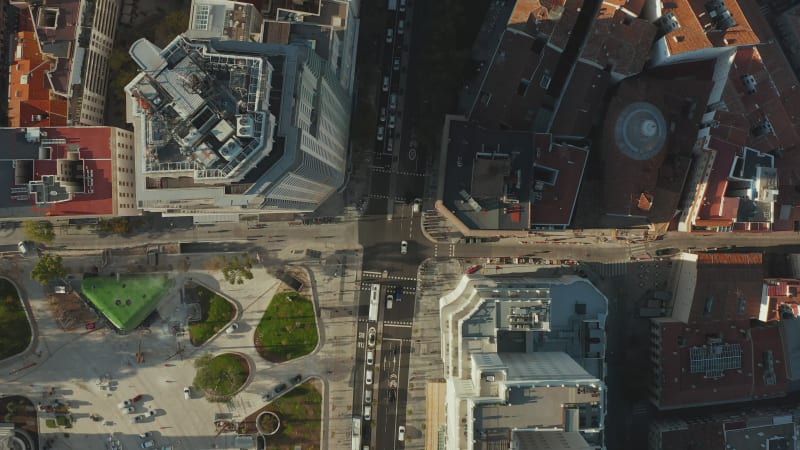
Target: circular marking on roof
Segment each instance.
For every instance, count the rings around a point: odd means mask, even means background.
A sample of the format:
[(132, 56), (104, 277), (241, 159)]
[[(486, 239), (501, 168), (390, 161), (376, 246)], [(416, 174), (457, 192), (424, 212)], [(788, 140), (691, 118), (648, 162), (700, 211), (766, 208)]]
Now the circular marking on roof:
[(615, 125), (615, 136), (616, 144), (625, 155), (635, 160), (647, 160), (657, 155), (663, 148), (667, 135), (667, 126), (663, 115), (656, 106), (648, 102), (635, 102), (625, 107), (620, 114)]

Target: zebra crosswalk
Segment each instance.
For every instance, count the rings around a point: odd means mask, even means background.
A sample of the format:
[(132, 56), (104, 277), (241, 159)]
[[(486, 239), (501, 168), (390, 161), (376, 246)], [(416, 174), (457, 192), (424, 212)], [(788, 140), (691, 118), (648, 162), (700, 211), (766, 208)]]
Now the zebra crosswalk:
[(596, 272), (604, 276), (609, 277), (619, 276), (627, 274), (628, 271), (629, 261), (616, 261), (614, 262), (610, 262), (597, 265), (595, 269)]
[(630, 247), (631, 256), (636, 257), (636, 256), (643, 255), (647, 253), (647, 245), (643, 243), (639, 243), (635, 244), (631, 244)]

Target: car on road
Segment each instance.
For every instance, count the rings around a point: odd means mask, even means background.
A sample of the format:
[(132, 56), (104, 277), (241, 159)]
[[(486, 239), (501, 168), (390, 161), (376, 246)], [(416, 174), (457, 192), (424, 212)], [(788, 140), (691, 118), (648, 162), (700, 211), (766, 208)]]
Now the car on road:
[(232, 323), (226, 330), (226, 334), (231, 334), (237, 330), (239, 325), (237, 324), (239, 323)]
[(371, 385), (373, 381), (373, 372), (371, 369), (367, 369), (366, 371), (365, 382), (366, 385)]
[(263, 394), (262, 395), (262, 401), (266, 402), (272, 399), (272, 394), (268, 392)]
[(394, 388), (389, 388), (388, 391), (388, 398), (389, 402), (394, 402), (396, 398), (396, 389)]
[(406, 253), (407, 255), (408, 246), (408, 242), (404, 240), (402, 241), (401, 242), (401, 254), (405, 255)]
[(398, 441), (404, 441), (405, 437), (405, 427), (403, 426), (399, 426), (398, 431)]
[(134, 406), (130, 406), (128, 407), (123, 409), (123, 412), (126, 414), (131, 414), (135, 412), (135, 408)]
[(391, 294), (387, 294), (386, 297), (386, 309), (392, 309), (393, 307), (393, 297)]
[(397, 302), (401, 302), (402, 300), (403, 291), (403, 287), (401, 286), (397, 286), (395, 289), (395, 299)]
[(388, 92), (389, 88), (389, 85), (390, 81), (389, 76), (384, 76), (383, 80), (382, 89), (383, 92)]
[(184, 398), (187, 400), (191, 399), (191, 388), (187, 386), (188, 387), (184, 387), (183, 391), (184, 395)]
[(400, 0), (399, 5), (399, 12), (401, 12), (401, 13), (406, 11), (406, 0)]
[(389, 117), (388, 127), (391, 129), (394, 129), (396, 125), (396, 118), (395, 114), (391, 114)]
[(371, 327), (368, 332), (368, 346), (370, 347), (374, 347), (376, 343), (376, 329), (373, 327)]
[(397, 28), (397, 32), (399, 36), (400, 35), (404, 34), (404, 20), (399, 20)]
[(388, 28), (386, 32), (386, 43), (392, 43), (393, 41), (394, 31), (392, 28)]
[(276, 394), (281, 392), (285, 390), (287, 387), (288, 386), (284, 383), (281, 384), (274, 388), (274, 391)]
[(366, 356), (366, 364), (369, 365), (373, 365), (374, 363), (374, 351), (372, 350), (368, 350)]
[(298, 374), (293, 377), (292, 377), (290, 381), (295, 384), (300, 382), (302, 379), (302, 375), (300, 374)]
[(379, 119), (381, 122), (385, 122), (386, 120), (386, 107), (381, 107), (380, 110), (380, 115)]
[(142, 442), (140, 445), (143, 449), (147, 448), (151, 448), (155, 446), (155, 443), (153, 439)]
[(481, 269), (483, 267), (480, 265), (472, 265), (466, 270), (466, 274), (473, 274)]
[(655, 251), (656, 256), (671, 256), (680, 253), (680, 249), (676, 248), (666, 248), (662, 249), (659, 249)]
[(415, 214), (419, 213), (421, 211), (422, 203), (422, 199), (420, 198), (416, 198), (413, 200), (412, 207), (412, 213)]
[(399, 57), (395, 57), (393, 60), (393, 70), (395, 71), (399, 71), (400, 69), (401, 58)]
[(384, 126), (379, 126), (377, 130), (376, 137), (378, 141), (383, 141), (384, 137)]
[(364, 408), (364, 420), (371, 420), (371, 409), (372, 409), (371, 405), (366, 405)]
[(366, 389), (365, 391), (365, 395), (364, 399), (365, 403), (371, 403), (372, 401), (372, 389)]
[(397, 95), (396, 93), (392, 93), (389, 98), (389, 106), (390, 110), (395, 110), (397, 107)]

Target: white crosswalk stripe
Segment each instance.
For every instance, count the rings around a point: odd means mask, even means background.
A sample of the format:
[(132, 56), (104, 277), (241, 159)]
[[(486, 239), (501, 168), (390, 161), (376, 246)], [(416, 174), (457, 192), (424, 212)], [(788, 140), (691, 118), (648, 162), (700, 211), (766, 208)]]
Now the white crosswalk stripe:
[(611, 277), (625, 275), (628, 271), (629, 261), (616, 261), (597, 265), (595, 270), (600, 274), (604, 276)]
[(412, 322), (408, 321), (384, 321), (383, 324), (385, 326), (407, 327), (411, 327), (412, 326)]
[(647, 253), (647, 248), (646, 244), (640, 243), (638, 244), (632, 244), (630, 247), (631, 255), (633, 256), (637, 256), (642, 255)]

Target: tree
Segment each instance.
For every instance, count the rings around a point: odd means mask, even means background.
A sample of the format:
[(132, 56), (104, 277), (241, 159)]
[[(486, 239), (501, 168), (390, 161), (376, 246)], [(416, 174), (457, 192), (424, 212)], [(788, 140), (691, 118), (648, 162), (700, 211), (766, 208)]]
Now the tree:
[(46, 243), (51, 243), (55, 238), (55, 234), (53, 224), (48, 221), (40, 220), (42, 221), (28, 221), (24, 222), (24, 230), (29, 239), (34, 241)]
[(254, 278), (251, 270), (253, 266), (254, 259), (247, 254), (243, 254), (241, 259), (237, 256), (232, 257), (229, 261), (226, 257), (222, 257), (223, 266), (222, 271), (225, 280), (232, 284), (243, 284), (245, 280), (250, 280)]
[(96, 230), (109, 233), (112, 232), (118, 235), (123, 235), (128, 233), (132, 230), (132, 226), (128, 218), (120, 217), (106, 220), (100, 219), (96, 226)]
[(53, 255), (46, 253), (39, 258), (39, 259), (31, 274), (32, 278), (43, 285), (53, 280), (63, 278), (66, 274), (66, 270), (63, 266), (63, 258), (59, 255)]

